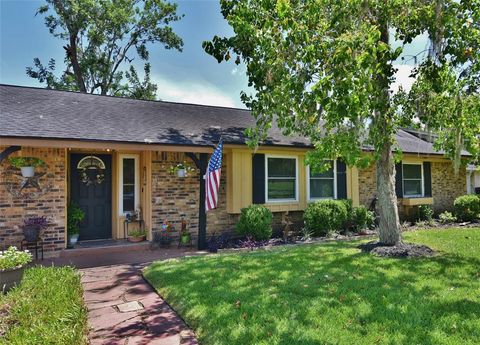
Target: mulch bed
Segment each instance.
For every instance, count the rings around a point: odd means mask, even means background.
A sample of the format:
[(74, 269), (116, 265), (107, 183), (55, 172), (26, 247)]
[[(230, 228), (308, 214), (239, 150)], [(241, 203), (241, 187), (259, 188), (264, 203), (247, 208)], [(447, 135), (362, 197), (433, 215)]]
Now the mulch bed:
[(392, 246), (386, 245), (377, 241), (372, 241), (367, 243), (359, 245), (358, 248), (364, 252), (368, 252), (377, 256), (384, 257), (404, 258), (413, 257), (429, 257), (433, 256), (437, 253), (427, 246), (408, 243), (402, 243), (398, 245)]

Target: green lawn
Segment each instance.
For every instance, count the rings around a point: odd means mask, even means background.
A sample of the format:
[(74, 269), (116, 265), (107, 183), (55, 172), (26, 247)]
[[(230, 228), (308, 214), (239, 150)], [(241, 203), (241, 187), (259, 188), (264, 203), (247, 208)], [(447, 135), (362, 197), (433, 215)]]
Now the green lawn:
[(84, 306), (79, 275), (77, 271), (69, 267), (58, 268), (52, 267), (35, 267), (25, 271), (24, 279), (20, 285), (5, 295), (0, 295), (0, 344), (34, 345), (38, 344), (61, 345), (82, 345), (87, 343), (86, 335), (87, 329), (87, 312)]
[(146, 270), (145, 275), (161, 294), (197, 333), (201, 344), (456, 344), (478, 344), (480, 340), (480, 228), (472, 229), (428, 230), (406, 233), (404, 240), (426, 244), (440, 251), (438, 257), (417, 259), (384, 259), (360, 252), (355, 246), (360, 242), (343, 242), (280, 248), (268, 251), (186, 258), (155, 263)]

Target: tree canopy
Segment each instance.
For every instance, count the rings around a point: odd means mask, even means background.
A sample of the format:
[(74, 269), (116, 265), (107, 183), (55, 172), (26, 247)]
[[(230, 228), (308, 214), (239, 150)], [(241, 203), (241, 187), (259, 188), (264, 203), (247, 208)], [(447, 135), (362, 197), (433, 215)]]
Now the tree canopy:
[[(363, 167), (375, 160), (377, 167), (377, 189), (380, 217), (380, 241), (390, 244), (399, 243), (401, 239), (395, 192), (395, 161), (393, 153), (399, 153), (394, 135), (401, 126), (427, 127), (436, 130), (447, 129), (460, 131), (461, 145), (468, 138), (472, 144), (478, 127), (473, 126), (468, 130), (463, 127), (475, 122), (475, 111), (479, 101), (473, 80), (477, 81), (480, 27), (478, 0), (444, 0), (428, 1), (406, 0), (311, 0), (221, 0), (222, 13), (234, 30), (232, 37), (216, 37), (204, 43), (204, 49), (220, 62), (228, 60), (234, 55), (236, 62), (245, 61), (249, 83), (254, 90), (251, 94), (241, 93), (242, 100), (252, 111), (258, 125), (248, 132), (253, 146), (263, 139), (274, 120), (286, 135), (295, 133), (309, 138), (315, 148), (306, 158), (313, 170), (323, 169), (327, 159), (341, 158), (349, 164)], [(396, 69), (405, 46), (421, 35), (427, 35), (432, 41), (432, 53), (426, 55), (413, 72), (419, 79), (411, 91), (392, 92)], [(455, 90), (462, 90), (460, 97), (465, 121), (454, 121), (455, 114), (442, 112), (438, 98), (442, 95), (452, 103), (458, 93), (444, 94), (443, 89), (448, 87), (440, 77), (448, 65), (455, 78)], [(438, 136), (437, 145), (451, 151), (452, 139), (450, 134)], [(437, 93), (426, 98), (422, 81), (438, 85)], [(458, 83), (460, 66), (469, 77), (460, 77), (466, 84)], [(363, 153), (365, 146), (373, 150), (371, 156)], [(437, 106), (439, 111), (431, 113), (432, 106)], [(413, 109), (411, 102), (419, 106)]]
[[(38, 14), (45, 15), (45, 24), (52, 35), (64, 42), (66, 69), (60, 75), (55, 74), (56, 61), (51, 59), (46, 66), (36, 57), (33, 67), (27, 67), (27, 74), (43, 83), (49, 88), (79, 91), (81, 92), (125, 96), (147, 99), (155, 98), (156, 85), (151, 82), (148, 45), (160, 43), (167, 49), (175, 49), (182, 51), (183, 41), (173, 30), (169, 23), (180, 20), (181, 16), (177, 15), (177, 5), (163, 0), (123, 0), (119, 1), (109, 0), (98, 1), (94, 0), (46, 0), (46, 5), (39, 7)], [(132, 64), (126, 68), (136, 57), (145, 62), (144, 67), (145, 76), (142, 82)]]

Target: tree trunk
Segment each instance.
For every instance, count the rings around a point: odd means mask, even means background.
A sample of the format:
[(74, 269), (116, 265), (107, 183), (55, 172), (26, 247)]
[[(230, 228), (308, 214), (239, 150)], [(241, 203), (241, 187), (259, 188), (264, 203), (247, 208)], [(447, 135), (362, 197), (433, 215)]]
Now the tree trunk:
[[(379, 95), (379, 104), (381, 105), (376, 111), (374, 123), (378, 133), (382, 139), (377, 141), (379, 156), (376, 163), (377, 187), (378, 199), (377, 208), (379, 212), (379, 241), (384, 244), (389, 245), (395, 245), (401, 243), (401, 230), (398, 211), (395, 184), (395, 163), (392, 151), (393, 136), (395, 129), (392, 125), (390, 103), (390, 95), (389, 91), (390, 81), (388, 77), (391, 70), (390, 61), (386, 60), (384, 56), (379, 57), (379, 63), (383, 64), (383, 73), (377, 75)], [(380, 33), (380, 41), (389, 46), (389, 38), (388, 23), (384, 17), (379, 23)]]
[(377, 179), (377, 184), (378, 200), (377, 207), (380, 215), (379, 228), (379, 238), (380, 242), (389, 245), (395, 245), (401, 243), (401, 231), (397, 203), (397, 198), (395, 188), (395, 164), (391, 148), (391, 144), (385, 143), (381, 151), (380, 157), (377, 162), (377, 167), (376, 171)]
[(77, 42), (76, 41), (77, 37), (77, 33), (70, 33), (70, 38), (69, 40), (70, 44), (68, 48), (69, 51), (67, 53), (72, 65), (73, 70), (79, 89), (79, 91), (85, 93), (87, 92), (84, 80), (80, 66), (78, 60)]

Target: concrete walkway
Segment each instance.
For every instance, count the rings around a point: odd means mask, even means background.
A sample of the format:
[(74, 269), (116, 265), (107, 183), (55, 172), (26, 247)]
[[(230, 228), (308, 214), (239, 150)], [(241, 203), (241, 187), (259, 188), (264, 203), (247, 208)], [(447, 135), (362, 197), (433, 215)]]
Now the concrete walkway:
[(89, 336), (90, 344), (95, 345), (99, 344), (118, 345), (148, 344), (157, 345), (191, 345), (198, 344), (193, 333), (171, 308), (158, 295), (142, 277), (141, 270), (145, 265), (123, 264), (124, 265), (106, 266), (81, 269), (84, 298), (88, 311), (90, 331)]

